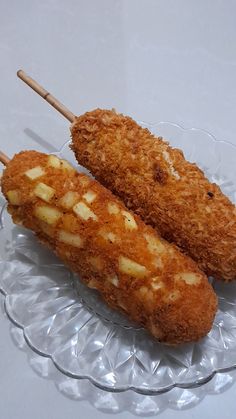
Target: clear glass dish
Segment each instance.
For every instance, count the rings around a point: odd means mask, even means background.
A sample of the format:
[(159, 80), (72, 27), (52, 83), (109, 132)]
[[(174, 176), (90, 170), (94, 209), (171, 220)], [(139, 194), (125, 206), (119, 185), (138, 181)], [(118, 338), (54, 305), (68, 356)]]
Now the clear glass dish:
[[(172, 389), (182, 390), (181, 407), (188, 406), (192, 392), (183, 389), (192, 389), (210, 381), (216, 373), (220, 374), (221, 385), (228, 379), (225, 373), (236, 367), (236, 283), (226, 284), (219, 282), (212, 282), (219, 299), (219, 307), (212, 329), (208, 335), (198, 343), (172, 347), (164, 346), (153, 339), (141, 328), (131, 323), (123, 316), (109, 309), (101, 300), (95, 291), (90, 290), (81, 283), (78, 278), (68, 271), (54, 255), (37, 243), (32, 233), (19, 227), (14, 227), (4, 207), (1, 213), (0, 250), (3, 257), (0, 263), (0, 289), (5, 296), (5, 308), (10, 319), (23, 330), (24, 336), (29, 345), (40, 354), (50, 358), (59, 370), (71, 378), (87, 379), (101, 389), (116, 392), (131, 390), (141, 394), (150, 396), (169, 392), (168, 403), (175, 403), (170, 394), (177, 394)], [(172, 145), (182, 149), (187, 159), (196, 162), (205, 172), (211, 181), (218, 183), (226, 194), (236, 203), (236, 148), (232, 144), (216, 140), (207, 132), (197, 129), (184, 129), (177, 125), (169, 123), (159, 123), (152, 126), (142, 123), (156, 134), (168, 139)], [(67, 141), (58, 154), (77, 165)]]

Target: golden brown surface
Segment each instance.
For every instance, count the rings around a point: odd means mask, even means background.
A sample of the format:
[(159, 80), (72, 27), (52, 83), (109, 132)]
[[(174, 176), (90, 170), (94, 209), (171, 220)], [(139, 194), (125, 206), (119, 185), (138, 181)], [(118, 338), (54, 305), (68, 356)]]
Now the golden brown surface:
[(79, 163), (83, 165), (105, 186), (121, 198), (127, 206), (141, 216), (146, 223), (152, 225), (165, 239), (178, 245), (198, 263), (199, 267), (209, 275), (228, 281), (236, 278), (236, 208), (223, 194), (218, 186), (209, 182), (197, 166), (186, 161), (181, 151), (170, 147), (162, 138), (156, 138), (146, 129), (142, 128), (130, 118), (114, 112), (98, 109), (87, 113), (77, 118), (71, 127), (72, 139), (72, 148)]
[(195, 341), (207, 334), (212, 325), (217, 305), (217, 298), (206, 277), (192, 260), (179, 252), (176, 247), (161, 239), (151, 227), (145, 225), (138, 216), (128, 211), (120, 200), (94, 180), (69, 168), (57, 158), (33, 151), (26, 151), (18, 154), (11, 160), (4, 172), (2, 180), (2, 192), (13, 204), (8, 204), (8, 210), (15, 221), (34, 231), (40, 240), (56, 252), (61, 258), (89, 287), (96, 288), (111, 307), (123, 311), (133, 320), (142, 325), (161, 341), (173, 344)]

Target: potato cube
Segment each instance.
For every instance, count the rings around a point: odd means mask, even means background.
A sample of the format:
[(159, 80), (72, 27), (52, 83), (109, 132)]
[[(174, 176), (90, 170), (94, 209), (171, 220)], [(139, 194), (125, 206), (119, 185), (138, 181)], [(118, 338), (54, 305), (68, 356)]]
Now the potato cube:
[(8, 199), (10, 203), (10, 204), (19, 206), (21, 202), (20, 197), (20, 192), (17, 190), (11, 190), (6, 193)]
[(29, 179), (34, 180), (44, 175), (45, 173), (44, 169), (40, 166), (37, 166), (33, 168), (26, 171), (25, 174)]
[(108, 210), (109, 214), (113, 215), (117, 215), (120, 211), (120, 210), (117, 204), (112, 202), (109, 202), (108, 205)]
[(46, 223), (51, 225), (57, 223), (57, 222), (60, 218), (62, 215), (62, 213), (58, 210), (55, 208), (49, 206), (43, 205), (36, 207), (34, 213), (36, 217), (42, 221), (46, 222)]
[(142, 278), (146, 276), (148, 272), (148, 271), (145, 266), (142, 265), (126, 257), (122, 256), (120, 256), (119, 259), (119, 268), (122, 273), (129, 275), (136, 278)]
[(173, 302), (179, 299), (180, 295), (181, 295), (179, 290), (176, 290), (168, 293), (167, 294), (164, 298), (164, 300), (168, 303)]
[(95, 199), (97, 195), (96, 194), (96, 193), (91, 190), (87, 191), (83, 196), (83, 199), (89, 204), (93, 202)]
[(68, 191), (59, 201), (59, 204), (64, 208), (68, 209), (72, 208), (79, 199), (79, 194), (76, 192), (72, 191)]
[(151, 285), (154, 290), (156, 290), (160, 289), (164, 287), (164, 283), (161, 281), (159, 277), (153, 277), (152, 280)]
[(161, 269), (163, 269), (163, 262), (161, 256), (156, 257), (153, 261), (153, 264), (156, 268)]
[(80, 235), (78, 234), (73, 234), (68, 232), (64, 230), (59, 230), (58, 236), (58, 240), (66, 244), (68, 244), (74, 247), (80, 248), (82, 246), (83, 242), (83, 241)]
[(54, 195), (55, 194), (55, 190), (51, 187), (41, 182), (37, 184), (34, 190), (34, 195), (38, 197), (46, 202), (49, 202)]
[(108, 231), (109, 232), (102, 230), (100, 230), (99, 235), (103, 237), (106, 240), (111, 243), (113, 243), (117, 240), (117, 236), (112, 232)]
[(153, 293), (149, 288), (145, 286), (141, 286), (139, 290), (139, 294), (140, 294), (142, 298), (149, 302), (153, 299)]
[(181, 272), (183, 273), (176, 274), (175, 277), (176, 280), (181, 280), (185, 282), (186, 284), (191, 285), (198, 285), (201, 281), (201, 275), (197, 273), (187, 272)]
[(155, 253), (162, 254), (166, 251), (165, 247), (158, 238), (149, 234), (145, 234), (144, 236), (148, 243), (148, 248), (151, 253)]
[(92, 289), (97, 289), (98, 287), (98, 281), (94, 280), (96, 279), (91, 279), (87, 284), (88, 287)]
[(118, 275), (113, 275), (115, 276), (107, 277), (107, 281), (111, 283), (113, 285), (117, 287), (119, 286), (119, 280), (117, 276)]
[(48, 166), (55, 168), (60, 169), (61, 164), (60, 160), (57, 156), (53, 155), (49, 155), (48, 158), (48, 163), (47, 161)]
[(77, 216), (78, 215), (81, 218), (86, 221), (90, 219), (90, 218), (95, 221), (97, 221), (97, 217), (95, 213), (84, 203), (82, 202), (78, 202), (73, 208), (73, 210)]
[(74, 173), (75, 169), (72, 167), (73, 166), (69, 164), (69, 162), (63, 159), (61, 159), (60, 162), (60, 168), (63, 170), (71, 172), (73, 171)]
[(123, 210), (121, 212), (125, 219), (125, 227), (128, 229), (132, 230), (137, 229), (137, 225), (135, 220), (132, 214), (127, 211)]

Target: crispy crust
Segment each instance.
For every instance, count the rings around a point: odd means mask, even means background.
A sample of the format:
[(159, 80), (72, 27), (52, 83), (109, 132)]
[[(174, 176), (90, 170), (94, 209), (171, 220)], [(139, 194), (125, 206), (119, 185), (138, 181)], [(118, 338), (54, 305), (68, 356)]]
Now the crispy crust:
[(71, 128), (72, 138), (72, 148), (79, 163), (87, 167), (96, 178), (105, 186), (122, 199), (127, 206), (141, 216), (144, 221), (154, 227), (167, 240), (176, 244), (180, 247), (197, 262), (200, 268), (209, 275), (228, 281), (236, 279), (236, 208), (222, 192), (216, 184), (211, 184), (197, 166), (186, 161), (181, 151), (170, 147), (168, 143), (161, 138), (157, 138), (130, 118), (114, 112), (98, 109), (77, 117)]
[[(173, 344), (195, 341), (206, 335), (211, 328), (217, 305), (217, 298), (206, 277), (192, 260), (179, 252), (177, 248), (161, 239), (151, 227), (145, 225), (138, 216), (130, 213), (134, 218), (137, 228), (127, 229), (122, 211), (127, 211), (122, 202), (97, 182), (86, 176), (75, 171), (69, 172), (47, 166), (48, 155), (31, 151), (18, 153), (11, 161), (4, 172), (2, 180), (2, 190), (6, 198), (9, 191), (19, 191), (20, 205), (8, 205), (8, 209), (14, 221), (34, 231), (39, 239), (50, 248), (75, 272), (79, 274), (82, 279), (87, 285), (98, 289), (105, 301), (112, 307), (118, 310), (125, 311), (130, 318), (147, 328), (151, 334), (163, 342)], [(67, 191), (77, 191), (80, 201), (88, 190), (93, 191), (96, 195), (96, 199), (88, 206), (96, 214), (97, 220), (83, 220), (75, 214), (72, 209), (68, 210), (62, 209), (60, 199)], [(45, 225), (35, 215), (35, 209), (46, 203), (34, 195), (34, 190), (39, 181), (44, 183), (54, 189), (55, 193), (47, 205), (62, 212), (61, 216), (56, 223), (45, 231)], [(118, 260), (121, 255), (134, 261), (145, 267), (147, 273), (141, 278), (122, 273), (119, 267)], [(75, 247), (60, 241), (59, 234), (61, 230), (81, 237), (82, 241), (81, 247)], [(45, 173), (40, 179), (30, 180), (24, 175), (25, 171), (37, 166), (43, 168)], [(197, 281), (193, 284), (177, 279), (178, 275), (184, 273), (192, 273)], [(159, 247), (157, 253), (150, 251), (146, 237), (151, 237), (155, 240)], [(104, 233), (112, 232), (117, 237), (115, 241), (104, 240)], [(118, 208), (118, 214), (108, 212), (109, 203), (115, 204)], [(159, 289), (152, 286), (155, 277), (157, 281), (156, 284), (162, 284)], [(107, 279), (115, 277), (119, 285), (112, 283)]]

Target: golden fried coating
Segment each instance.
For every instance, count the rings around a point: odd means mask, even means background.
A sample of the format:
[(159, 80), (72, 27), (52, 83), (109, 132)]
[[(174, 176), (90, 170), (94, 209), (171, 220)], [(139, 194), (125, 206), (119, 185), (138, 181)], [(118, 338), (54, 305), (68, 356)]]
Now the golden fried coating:
[(175, 344), (197, 340), (207, 334), (212, 325), (217, 305), (217, 298), (206, 277), (192, 260), (179, 252), (177, 248), (160, 238), (152, 228), (145, 225), (139, 217), (128, 211), (121, 201), (97, 182), (85, 175), (77, 173), (66, 161), (34, 151), (26, 151), (18, 154), (11, 160), (4, 172), (2, 180), (2, 190), (9, 202), (8, 209), (14, 221), (34, 231), (40, 240), (51, 248), (90, 287), (98, 290), (104, 299), (111, 307), (124, 312), (132, 319), (145, 327), (162, 342)]
[(209, 182), (202, 172), (197, 166), (186, 161), (183, 154), (180, 150), (172, 148), (161, 137), (157, 138), (130, 118), (111, 111), (97, 109), (77, 118), (71, 127), (72, 139), (72, 148), (79, 163), (83, 165), (105, 186), (122, 199), (126, 206), (134, 211), (148, 224), (152, 226), (167, 240), (176, 244), (197, 262), (200, 268), (207, 274), (226, 281), (236, 279), (236, 208), (222, 192), (218, 186)]

